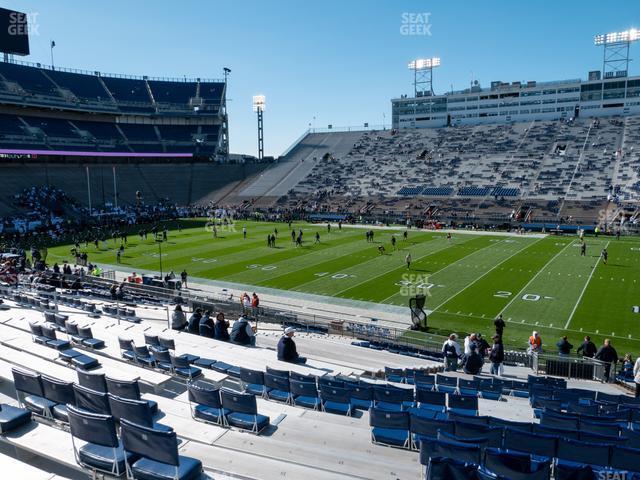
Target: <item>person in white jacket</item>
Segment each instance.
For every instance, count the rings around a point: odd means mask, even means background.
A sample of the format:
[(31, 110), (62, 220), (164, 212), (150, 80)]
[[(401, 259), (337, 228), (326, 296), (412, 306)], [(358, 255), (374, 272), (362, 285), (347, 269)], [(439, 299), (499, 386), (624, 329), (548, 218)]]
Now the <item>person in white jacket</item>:
[(636, 360), (633, 371), (635, 384), (636, 384), (635, 397), (638, 398), (640, 397), (640, 355)]
[(458, 367), (458, 361), (461, 356), (460, 347), (456, 340), (457, 340), (457, 335), (453, 332), (443, 344), (442, 351), (444, 359), (445, 367), (445, 371), (456, 371)]

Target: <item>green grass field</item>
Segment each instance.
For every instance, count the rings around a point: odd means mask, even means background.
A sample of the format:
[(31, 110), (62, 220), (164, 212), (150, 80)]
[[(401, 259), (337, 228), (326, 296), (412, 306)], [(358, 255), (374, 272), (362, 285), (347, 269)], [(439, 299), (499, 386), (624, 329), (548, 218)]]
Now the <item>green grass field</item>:
[[(187, 269), (192, 280), (197, 277), (253, 285), (258, 292), (263, 287), (408, 307), (408, 298), (417, 293), (426, 293), (430, 328), (436, 333), (481, 331), (488, 335), (493, 332), (493, 318), (500, 312), (508, 322), (504, 338), (509, 345), (523, 347), (533, 328), (540, 331), (548, 351), (555, 351), (555, 344), (564, 331), (576, 348), (585, 334), (590, 334), (596, 343), (609, 336), (620, 353), (640, 354), (640, 314), (632, 313), (632, 307), (640, 304), (638, 289), (640, 278), (640, 238), (587, 238), (587, 255), (581, 258), (578, 237), (547, 237), (543, 238), (455, 233), (450, 243), (443, 233), (410, 230), (407, 242), (399, 231), (375, 230), (375, 244), (366, 243), (364, 229), (343, 227), (340, 232), (335, 226), (329, 234), (325, 225), (293, 224), (304, 231), (304, 246), (294, 247), (287, 224), (238, 222), (231, 228), (218, 227), (218, 239), (202, 223), (192, 223), (180, 232), (172, 230), (163, 246), (163, 271)], [(122, 260), (123, 266), (143, 270), (159, 271), (158, 247), (151, 237), (142, 242), (138, 235), (131, 235)], [(109, 239), (106, 250), (96, 250), (92, 243), (85, 248), (92, 262), (116, 264), (116, 243)], [(69, 245), (49, 249), (48, 263), (71, 260)], [(276, 227), (279, 231), (276, 248), (268, 248), (266, 238)], [(609, 249), (609, 260), (606, 266), (598, 257), (604, 245)], [(407, 270), (404, 260), (408, 252), (413, 258), (411, 269)], [(390, 240), (394, 233), (399, 242), (395, 252)], [(381, 256), (376, 248), (380, 243), (386, 247), (386, 254)], [(316, 230), (321, 236), (321, 243), (314, 244)], [(247, 240), (242, 235), (243, 225), (248, 229)]]

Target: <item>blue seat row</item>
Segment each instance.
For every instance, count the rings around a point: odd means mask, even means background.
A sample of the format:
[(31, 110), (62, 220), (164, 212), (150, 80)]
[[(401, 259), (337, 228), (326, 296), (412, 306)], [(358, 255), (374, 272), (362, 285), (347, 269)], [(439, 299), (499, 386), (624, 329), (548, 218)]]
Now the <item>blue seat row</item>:
[[(193, 355), (185, 355), (177, 356), (164, 346), (154, 347), (149, 348), (147, 345), (139, 346), (134, 344), (133, 340), (128, 339), (118, 338), (121, 357), (142, 367), (153, 368), (190, 380), (197, 378), (202, 374), (201, 368), (191, 365), (200, 358)], [(164, 342), (169, 346), (176, 348), (172, 339), (168, 342)], [(158, 339), (159, 344), (162, 339)]]

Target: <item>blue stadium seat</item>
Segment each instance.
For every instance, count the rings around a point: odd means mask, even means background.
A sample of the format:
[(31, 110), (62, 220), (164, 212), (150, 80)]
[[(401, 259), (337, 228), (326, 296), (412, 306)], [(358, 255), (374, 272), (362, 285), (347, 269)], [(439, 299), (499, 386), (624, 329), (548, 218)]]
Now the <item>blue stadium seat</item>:
[(549, 480), (551, 473), (551, 458), (539, 458), (535, 459), (529, 454), (513, 452), (508, 452), (495, 448), (487, 448), (484, 452), (483, 467), (490, 472), (494, 474), (500, 475), (511, 480)]
[(91, 412), (107, 415), (111, 415), (110, 405), (107, 393), (98, 392), (75, 384), (73, 386), (75, 397), (75, 405), (78, 407)]
[(86, 372), (79, 370), (77, 372), (79, 385), (92, 390), (103, 393), (107, 393), (107, 387), (105, 374), (101, 373), (94, 373)]
[(579, 439), (579, 430), (560, 429), (549, 427), (543, 425), (537, 424), (533, 424), (533, 433), (539, 433), (545, 435), (553, 435), (557, 437), (568, 438), (568, 439), (577, 440)]
[(111, 413), (114, 418), (119, 421), (125, 419), (137, 424), (160, 430), (171, 431), (173, 428), (163, 425), (154, 422), (152, 409), (146, 401), (122, 398), (109, 393), (108, 397)]
[(558, 440), (557, 458), (562, 460), (604, 467), (609, 465), (611, 453), (611, 446), (604, 444), (598, 444), (590, 443), (564, 438)]
[(42, 417), (53, 419), (53, 413), (52, 411), (56, 404), (56, 402), (49, 400), (45, 398), (40, 374), (16, 368), (12, 368), (13, 379), (18, 401), (21, 406), (24, 405), (29, 410), (35, 414)]
[(129, 361), (135, 361), (134, 346), (132, 339), (125, 339), (118, 336), (119, 347), (121, 356), (125, 359)]
[(447, 420), (441, 420), (425, 417), (416, 413), (415, 409), (410, 412), (410, 429), (414, 447), (420, 444), (420, 442), (434, 440), (437, 436), (439, 431), (445, 432), (450, 434), (454, 434), (455, 425), (454, 422)]
[(46, 375), (41, 375), (41, 379), (44, 396), (48, 400), (52, 401), (56, 403), (51, 410), (54, 419), (68, 424), (67, 404), (74, 405), (75, 403), (75, 397), (73, 387), (73, 382), (65, 382)]
[(478, 396), (458, 395), (448, 395), (448, 411), (458, 413), (474, 415), (478, 414)]
[(442, 431), (438, 431), (437, 440), (461, 443), (473, 445), (481, 448), (482, 449), (489, 447), (489, 439), (484, 437), (460, 437)]
[(484, 426), (489, 426), (491, 421), (491, 416), (481, 416), (475, 415), (471, 412), (467, 412), (463, 413), (459, 412), (449, 411), (447, 414), (447, 418), (451, 420), (462, 422), (466, 424), (472, 424)]
[(218, 425), (225, 425), (225, 417), (230, 411), (223, 408), (220, 396), (220, 390), (216, 388), (209, 388), (192, 383), (188, 383), (188, 397), (190, 405), (191, 414), (194, 419), (200, 420)]
[(503, 441), (503, 427), (494, 427), (461, 422), (459, 421), (455, 421), (455, 426), (454, 431), (457, 438), (483, 438), (487, 439), (488, 444), (490, 447), (501, 448)]
[(387, 445), (410, 449), (410, 417), (409, 412), (403, 411), (391, 411), (375, 408), (369, 409), (369, 424), (372, 428), (371, 434), (372, 442)]
[(504, 431), (503, 449), (518, 451), (546, 457), (557, 457), (557, 447), (558, 437), (553, 435), (548, 435), (523, 431), (508, 427)]
[(31, 413), (28, 409), (15, 407), (4, 403), (0, 405), (0, 434), (4, 434), (20, 427), (30, 422), (31, 420)]
[(530, 422), (519, 422), (507, 420), (495, 417), (491, 417), (489, 424), (491, 426), (496, 426), (507, 427), (512, 429), (517, 430), (528, 432), (532, 432), (533, 424)]
[(393, 368), (385, 366), (385, 379), (390, 382), (405, 383), (406, 378), (404, 369), (398, 368)]
[(127, 459), (127, 465), (133, 477), (148, 480), (194, 480), (200, 478), (203, 471), (201, 461), (192, 458), (179, 455), (177, 437), (175, 432), (162, 431), (134, 424), (126, 420), (122, 420), (120, 430), (124, 451), (142, 457), (130, 464)]
[(574, 418), (568, 415), (564, 416), (557, 415), (545, 410), (546, 411), (541, 412), (540, 421), (541, 425), (548, 427), (559, 429), (577, 430), (579, 423), (579, 418)]
[(617, 446), (611, 449), (610, 467), (614, 469), (626, 470), (637, 473), (640, 472), (640, 449), (632, 448), (627, 448)]
[(441, 457), (454, 459), (475, 465), (479, 465), (481, 461), (481, 451), (480, 447), (458, 442), (454, 442), (438, 440), (434, 440), (420, 443), (420, 463), (424, 465), (428, 465), (428, 459)]
[(361, 381), (356, 385), (349, 385), (350, 395), (350, 400), (352, 407), (356, 409), (367, 410), (373, 406), (374, 393), (372, 385)]
[(598, 422), (586, 421), (581, 418), (579, 424), (580, 431), (596, 434), (611, 436), (619, 436), (621, 428), (618, 423), (610, 422)]
[(352, 411), (350, 391), (346, 388), (336, 387), (320, 384), (320, 392), (321, 406), (323, 411), (344, 415), (351, 416)]
[(135, 362), (144, 367), (154, 368), (156, 364), (155, 358), (146, 345), (141, 346), (133, 345), (133, 350)]
[[(137, 380), (118, 380), (105, 377), (108, 393), (122, 398), (140, 401), (142, 401), (139, 384)], [(148, 404), (151, 410), (152, 415), (156, 414), (158, 410), (157, 402), (150, 400), (145, 400)]]
[(126, 464), (125, 457), (129, 461), (134, 460), (134, 454), (125, 452), (116, 434), (115, 422), (112, 416), (93, 413), (69, 405), (68, 412), (70, 432), (72, 436), (86, 442), (78, 449), (75, 442), (72, 442), (76, 460), (79, 464), (93, 472), (101, 472), (116, 476), (122, 476), (126, 470)]
[(376, 408), (388, 410), (406, 410), (413, 407), (415, 405), (414, 398), (414, 388), (403, 388), (390, 385), (376, 385), (373, 387), (374, 401), (374, 405)]
[(255, 395), (240, 393), (223, 388), (220, 392), (223, 409), (229, 410), (225, 417), (227, 424), (258, 434), (269, 425), (270, 418), (257, 412), (257, 404)]
[(104, 348), (105, 342), (102, 340), (94, 338), (92, 332), (91, 327), (78, 327), (78, 334), (81, 340), (81, 344), (89, 348), (95, 349), (99, 349)]
[(417, 383), (415, 395), (419, 408), (431, 410), (438, 412), (446, 412), (446, 398), (447, 394), (443, 392), (427, 390), (423, 389), (420, 384)]
[(155, 360), (155, 364), (157, 368), (165, 372), (172, 372), (173, 366), (171, 360), (171, 354), (169, 350), (161, 347), (160, 349), (152, 348), (152, 353)]
[(266, 389), (266, 397), (278, 401), (288, 404), (291, 402), (290, 382), (288, 376), (286, 377), (270, 374), (272, 373), (264, 373), (264, 381)]
[(265, 385), (264, 372), (259, 371), (240, 367), (240, 381), (245, 392), (264, 397), (266, 394), (268, 389)]
[(42, 336), (46, 339), (45, 344), (50, 347), (54, 348), (58, 350), (65, 350), (70, 348), (70, 342), (65, 340), (61, 340), (57, 339), (56, 333), (55, 329), (46, 325), (42, 325), (41, 328), (42, 332)]
[(195, 378), (199, 377), (202, 373), (201, 369), (193, 366), (189, 363), (188, 359), (183, 356), (176, 356), (171, 353), (170, 357), (172, 368), (172, 372), (182, 377), (188, 378), (189, 381), (191, 381)]
[(290, 392), (293, 399), (293, 405), (299, 406), (316, 410), (320, 409), (320, 396), (319, 398), (317, 387), (315, 382), (306, 382), (290, 379)]
[[(478, 480), (478, 465), (459, 461), (455, 459), (443, 457), (436, 457), (427, 459), (426, 468), (426, 480)], [(422, 464), (422, 455), (421, 462)]]
[[(324, 376), (318, 377), (318, 386), (324, 386), (341, 388), (345, 388), (345, 382), (334, 377), (330, 375), (326, 375)], [(275, 371), (267, 366), (267, 372), (272, 373)]]
[(436, 387), (438, 391), (453, 394), (457, 393), (457, 389), (458, 377), (446, 376), (447, 375), (436, 374)]

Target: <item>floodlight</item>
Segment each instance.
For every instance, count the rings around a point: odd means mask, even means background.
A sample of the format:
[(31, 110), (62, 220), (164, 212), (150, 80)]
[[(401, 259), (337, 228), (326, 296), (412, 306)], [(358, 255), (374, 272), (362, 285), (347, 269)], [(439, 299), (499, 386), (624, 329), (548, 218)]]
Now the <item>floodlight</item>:
[(609, 44), (631, 42), (636, 41), (640, 39), (640, 30), (634, 28), (625, 31), (619, 32), (613, 32), (605, 34), (599, 34), (594, 37), (594, 45), (604, 45)]
[(426, 59), (417, 59), (412, 61), (408, 64), (408, 68), (412, 70), (419, 70), (437, 67), (440, 65), (440, 57), (433, 57)]
[(253, 97), (253, 110), (254, 112), (263, 111), (265, 110), (266, 102), (265, 96), (263, 95), (256, 95), (254, 96)]

